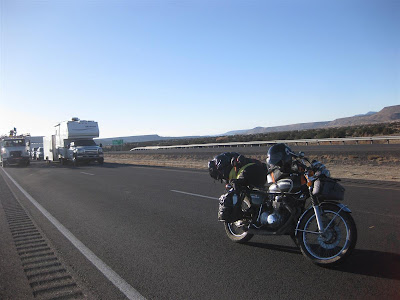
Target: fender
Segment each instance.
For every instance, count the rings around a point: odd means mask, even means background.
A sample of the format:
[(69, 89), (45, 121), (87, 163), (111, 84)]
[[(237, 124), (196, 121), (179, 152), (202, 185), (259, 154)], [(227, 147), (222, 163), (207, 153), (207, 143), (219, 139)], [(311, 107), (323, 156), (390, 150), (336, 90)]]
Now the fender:
[[(324, 204), (332, 204), (340, 208), (340, 210), (344, 210), (346, 212), (351, 213), (351, 210), (345, 205), (336, 201), (324, 201), (324, 202), (320, 204), (323, 208)], [(305, 215), (309, 211), (313, 209), (313, 206), (311, 206), (307, 209), (306, 209), (300, 217), (297, 223), (297, 225), (295, 230), (295, 234), (296, 236), (298, 232), (298, 228), (301, 221)]]

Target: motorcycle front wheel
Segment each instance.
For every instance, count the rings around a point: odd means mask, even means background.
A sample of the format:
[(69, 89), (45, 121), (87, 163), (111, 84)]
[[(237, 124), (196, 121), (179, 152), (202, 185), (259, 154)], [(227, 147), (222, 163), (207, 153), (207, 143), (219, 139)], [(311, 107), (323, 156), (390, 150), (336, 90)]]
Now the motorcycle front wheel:
[(301, 252), (315, 264), (323, 266), (332, 266), (343, 262), (351, 253), (355, 246), (357, 238), (357, 229), (353, 218), (348, 212), (341, 210), (339, 206), (332, 204), (324, 204), (321, 206), (322, 214), (322, 219), (325, 229), (323, 234), (318, 233), (318, 226), (313, 208), (304, 216), (300, 222), (298, 229), (297, 238), (300, 246)]
[(247, 230), (248, 226), (243, 224), (241, 220), (232, 223), (228, 222), (224, 222), (225, 231), (230, 240), (237, 243), (244, 243), (250, 240), (253, 236), (253, 234), (249, 234)]

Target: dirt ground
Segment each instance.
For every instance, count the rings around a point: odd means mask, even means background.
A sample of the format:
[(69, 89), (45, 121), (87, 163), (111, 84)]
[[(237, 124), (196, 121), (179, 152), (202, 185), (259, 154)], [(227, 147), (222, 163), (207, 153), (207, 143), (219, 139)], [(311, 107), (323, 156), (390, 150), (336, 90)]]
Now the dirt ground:
[[(332, 177), (371, 180), (381, 180), (396, 181), (400, 182), (400, 161), (397, 157), (372, 155), (366, 157), (351, 155), (335, 156), (330, 155), (317, 158), (324, 163), (331, 172)], [(176, 154), (115, 154), (105, 153), (105, 161), (111, 163), (115, 163), (139, 165), (176, 167), (196, 169), (207, 169), (208, 161), (213, 158), (205, 155), (193, 154), (182, 155)], [(256, 158), (265, 161), (266, 156), (257, 156)], [(308, 157), (311, 159), (316, 159), (316, 157)]]

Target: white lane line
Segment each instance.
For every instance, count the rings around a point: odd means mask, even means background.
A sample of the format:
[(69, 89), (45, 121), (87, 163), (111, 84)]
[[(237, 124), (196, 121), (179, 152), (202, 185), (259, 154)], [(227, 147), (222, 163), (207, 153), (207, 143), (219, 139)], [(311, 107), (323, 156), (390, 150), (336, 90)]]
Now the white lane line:
[(95, 174), (83, 172), (79, 172), (82, 174), (93, 176), (95, 175)]
[(190, 193), (182, 191), (175, 190), (171, 190), (171, 192), (181, 193), (184, 194), (194, 196), (205, 198), (209, 199), (218, 200), (219, 198), (207, 196), (198, 194)]
[[(150, 168), (157, 169), (157, 171), (178, 172), (185, 173), (191, 173), (208, 174), (206, 170), (192, 169), (173, 169), (173, 167), (163, 166), (141, 166), (132, 164), (131, 166), (134, 168), (141, 169), (145, 169), (149, 170)], [(177, 166), (176, 168), (178, 168)]]
[(13, 183), (25, 196), (57, 229), (89, 260), (105, 277), (111, 281), (113, 285), (119, 289), (128, 299), (137, 300), (135, 299), (145, 300), (145, 298), (135, 289), (114, 271), (99, 258), (87, 247), (79, 240), (65, 227), (56, 219), (30, 195), (3, 169), (4, 172), (7, 176)]

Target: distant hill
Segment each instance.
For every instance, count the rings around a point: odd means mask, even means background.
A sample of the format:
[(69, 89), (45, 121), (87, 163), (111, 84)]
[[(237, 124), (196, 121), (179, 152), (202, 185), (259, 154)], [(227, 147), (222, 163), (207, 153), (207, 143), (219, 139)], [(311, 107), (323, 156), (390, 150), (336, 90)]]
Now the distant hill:
[[(303, 123), (271, 127), (258, 127), (247, 130), (242, 130), (230, 131), (224, 134), (221, 134), (217, 136), (238, 135), (259, 134), (288, 131), (299, 131), (303, 130), (336, 127), (373, 124), (400, 121), (400, 105), (386, 107), (378, 112), (370, 112), (350, 117), (337, 119), (333, 121)], [(97, 144), (103, 143), (103, 146), (108, 146), (113, 144), (113, 140), (123, 140), (123, 144), (130, 143), (138, 143), (169, 140), (181, 140), (199, 138), (205, 138), (200, 136), (170, 137), (163, 137), (156, 134), (151, 135), (129, 136), (106, 138), (101, 138), (95, 139)]]
[(381, 111), (377, 112), (368, 112), (368, 113), (345, 118), (340, 118), (332, 121), (301, 123), (289, 125), (270, 127), (257, 127), (252, 129), (246, 130), (229, 131), (223, 135), (236, 135), (255, 134), (277, 132), (288, 131), (301, 130), (337, 127), (373, 124), (400, 121), (400, 104), (395, 106), (385, 107)]
[(355, 117), (359, 117), (371, 115), (378, 113), (376, 112), (371, 112), (373, 111), (369, 112), (365, 114), (360, 114), (353, 116)]
[(296, 124), (279, 126), (271, 127), (257, 127), (253, 129), (247, 130), (230, 131), (223, 135), (252, 134), (257, 134), (275, 132), (289, 131), (298, 130), (302, 130), (313, 129), (322, 128), (326, 126), (329, 122), (313, 122), (311, 123), (300, 123)]
[(335, 127), (346, 126), (361, 125), (392, 122), (400, 120), (400, 104), (395, 106), (385, 107), (380, 111), (376, 113), (372, 114), (368, 114), (363, 116), (359, 116), (344, 118), (337, 119), (329, 123), (327, 127)]

